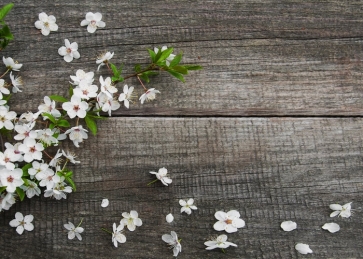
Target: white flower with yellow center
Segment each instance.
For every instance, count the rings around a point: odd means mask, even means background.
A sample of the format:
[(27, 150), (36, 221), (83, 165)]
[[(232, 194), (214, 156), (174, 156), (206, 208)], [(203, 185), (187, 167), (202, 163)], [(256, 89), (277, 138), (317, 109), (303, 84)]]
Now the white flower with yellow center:
[(41, 30), (41, 33), (45, 36), (49, 35), (51, 31), (56, 31), (58, 30), (58, 26), (56, 23), (56, 19), (53, 15), (49, 15), (49, 16), (44, 12), (43, 12), (39, 14), (39, 20), (35, 22), (35, 26), (36, 28)]

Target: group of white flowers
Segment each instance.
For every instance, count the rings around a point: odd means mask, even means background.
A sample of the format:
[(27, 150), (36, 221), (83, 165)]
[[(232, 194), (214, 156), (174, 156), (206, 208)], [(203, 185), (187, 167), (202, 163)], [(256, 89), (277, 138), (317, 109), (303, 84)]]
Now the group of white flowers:
[[(349, 218), (351, 215), (351, 203), (353, 202), (351, 202), (343, 205), (344, 206), (337, 204), (332, 204), (328, 207), (334, 211), (330, 214), (330, 217), (341, 216), (339, 217), (345, 218)], [(306, 254), (313, 253), (313, 252), (309, 246), (309, 245), (302, 243), (296, 243), (295, 248), (298, 252), (302, 254)], [(281, 228), (285, 231), (292, 231), (297, 228), (297, 223), (289, 220), (290, 221), (285, 221), (280, 224)], [(332, 222), (333, 223), (327, 223), (322, 226), (322, 229), (329, 231), (330, 233), (334, 233), (339, 231), (340, 230), (340, 226), (336, 223)]]

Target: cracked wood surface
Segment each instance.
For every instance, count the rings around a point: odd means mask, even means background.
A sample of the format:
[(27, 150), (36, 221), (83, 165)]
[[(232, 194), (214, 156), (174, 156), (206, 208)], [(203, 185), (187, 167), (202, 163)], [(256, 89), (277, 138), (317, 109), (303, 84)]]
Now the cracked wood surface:
[[(149, 86), (161, 90), (156, 100), (143, 105), (137, 102), (128, 110), (122, 108), (110, 119), (99, 122), (99, 132), (76, 149), (72, 143), (62, 143), (62, 148), (76, 152), (81, 164), (73, 167), (78, 190), (65, 200), (58, 201), (40, 197), (17, 203), (0, 217), (0, 254), (2, 258), (17, 258), (25, 255), (29, 258), (172, 258), (172, 253), (160, 236), (174, 230), (182, 240), (183, 249), (177, 258), (363, 258), (362, 192), (362, 117), (362, 104), (362, 5), (360, 1), (253, 1), (145, 1), (51, 1), (38, 2), (17, 0), (7, 20), (16, 38), (2, 54), (16, 59), (25, 65), (20, 73), (25, 82), (22, 93), (16, 94), (10, 104), (11, 109), (19, 113), (30, 110), (35, 111), (45, 95), (57, 94), (66, 95), (70, 76), (78, 69), (96, 71), (95, 57), (104, 50), (115, 51), (114, 63), (125, 63), (125, 70), (128, 75), (136, 63), (147, 64), (146, 49), (166, 45), (184, 52), (184, 63), (200, 63), (205, 69), (191, 73), (183, 84), (165, 74), (157, 76)], [(227, 248), (227, 255), (218, 250), (206, 251), (203, 243), (211, 236), (223, 233), (213, 230), (215, 211), (237, 209), (246, 223), (246, 227), (228, 235), (228, 241), (238, 244), (238, 248)], [(111, 242), (111, 235), (101, 231), (102, 227), (109, 229), (122, 218), (121, 213), (138, 210), (143, 225), (134, 232), (126, 231), (127, 241), (116, 249)], [(34, 215), (35, 229), (20, 236), (8, 225), (17, 211)], [(60, 29), (45, 37), (33, 26), (40, 12), (55, 15)], [(102, 13), (107, 27), (92, 34), (79, 25), (88, 11)], [(81, 59), (65, 63), (56, 50), (64, 44), (64, 39), (78, 42)], [(343, 204), (352, 201), (355, 212), (350, 219), (330, 218), (329, 203)], [(164, 166), (170, 171), (173, 182), (168, 188), (159, 183), (145, 186), (155, 178), (149, 173)], [(69, 221), (76, 224), (83, 218), (83, 241), (69, 240), (63, 225)], [(198, 209), (190, 215), (181, 214), (178, 199), (194, 198)], [(308, 243), (314, 253), (309, 256), (299, 255), (294, 248), (296, 242)], [(286, 233), (280, 229), (281, 222), (286, 220), (297, 221), (298, 229)], [(340, 232), (332, 234), (320, 228), (327, 222), (337, 222), (341, 228)], [(110, 199), (110, 206), (104, 209), (100, 206), (103, 197)], [(106, 76), (107, 70), (103, 68), (94, 75), (96, 84), (100, 75)], [(165, 216), (171, 212), (176, 220), (171, 224), (166, 223)], [(136, 86), (139, 94), (143, 93), (136, 80), (130, 79), (127, 84)], [(342, 118), (326, 118), (326, 116), (346, 116)]]

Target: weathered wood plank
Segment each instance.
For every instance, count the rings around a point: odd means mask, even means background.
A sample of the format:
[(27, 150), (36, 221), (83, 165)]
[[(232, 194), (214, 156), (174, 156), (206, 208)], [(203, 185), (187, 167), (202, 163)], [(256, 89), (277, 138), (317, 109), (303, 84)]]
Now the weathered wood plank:
[[(57, 201), (43, 198), (34, 198), (15, 205), (0, 216), (0, 254), (2, 258), (17, 258), (25, 254), (30, 258), (172, 258), (172, 253), (161, 240), (161, 235), (174, 229), (182, 239), (183, 251), (177, 258), (264, 258), (300, 258), (294, 248), (296, 242), (308, 243), (314, 252), (313, 258), (361, 258), (363, 249), (362, 231), (363, 223), (361, 212), (363, 196), (362, 164), (363, 120), (355, 118), (310, 119), (286, 118), (252, 119), (244, 118), (113, 118), (99, 124), (101, 134), (97, 137), (92, 137), (77, 150), (71, 144), (65, 147), (76, 151), (82, 163), (74, 168), (79, 191), (70, 195), (67, 200)], [(207, 252), (203, 244), (209, 236), (221, 233), (213, 230), (215, 211), (237, 209), (246, 223), (246, 227), (228, 236), (230, 241), (238, 244), (238, 248), (229, 248), (226, 255), (218, 251)], [(111, 236), (101, 231), (101, 227), (111, 228), (113, 222), (121, 220), (121, 212), (136, 209), (145, 224), (134, 232), (126, 232), (128, 242), (115, 249), (111, 243)], [(19, 236), (8, 224), (17, 211), (35, 216), (35, 230)], [(330, 218), (329, 204), (352, 202), (355, 213), (350, 219)], [(68, 241), (63, 224), (69, 221), (77, 224), (82, 217), (85, 230), (82, 243), (77, 240)], [(164, 166), (170, 171), (173, 182), (168, 188), (159, 183), (146, 187), (153, 178), (148, 172)], [(189, 216), (180, 214), (178, 199), (195, 198), (198, 209)], [(297, 221), (298, 229), (290, 233), (282, 231), (279, 226), (283, 220)], [(320, 227), (327, 222), (336, 222), (342, 227), (340, 232), (331, 235)], [(175, 221), (170, 225), (165, 222), (165, 214), (174, 213)], [(106, 208), (101, 208), (100, 204), (103, 197), (110, 198), (111, 204)]]
[[(175, 46), (176, 52), (184, 51), (186, 63), (201, 63), (205, 70), (192, 73), (185, 84), (178, 82), (167, 75), (156, 78), (150, 86), (160, 90), (157, 101), (143, 105), (135, 103), (130, 110), (122, 109), (114, 114), (123, 115), (250, 115), (361, 115), (363, 110), (361, 61), (363, 56), (361, 42), (363, 21), (361, 17), (361, 6), (359, 2), (334, 0), (328, 1), (276, 1), (190, 1), (161, 1), (151, 4), (147, 1), (108, 1), (100, 6), (99, 1), (87, 1), (75, 2), (70, 0), (58, 2), (15, 1), (15, 7), (8, 20), (16, 38), (10, 47), (1, 54), (11, 56), (25, 65), (21, 73), (26, 85), (22, 94), (17, 95), (11, 106), (19, 112), (36, 109), (44, 95), (67, 93), (69, 78), (78, 69), (96, 71), (95, 56), (105, 50), (115, 51), (114, 63), (124, 63), (128, 75), (136, 63), (146, 64), (146, 49), (162, 45)], [(32, 26), (42, 10), (57, 17), (59, 31), (45, 38)], [(103, 12), (106, 28), (91, 35), (79, 24), (87, 11)], [(68, 64), (56, 52), (66, 38), (79, 44), (81, 59)], [(137, 80), (132, 79), (126, 82), (130, 85), (138, 85)], [(96, 74), (96, 78), (108, 72), (104, 69)], [(142, 88), (138, 87), (138, 95), (142, 95)]]

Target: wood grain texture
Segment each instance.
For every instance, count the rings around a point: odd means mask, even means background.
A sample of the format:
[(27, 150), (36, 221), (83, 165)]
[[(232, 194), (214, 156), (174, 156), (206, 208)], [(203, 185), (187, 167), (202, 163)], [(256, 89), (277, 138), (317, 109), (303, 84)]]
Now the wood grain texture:
[[(312, 258), (362, 258), (363, 242), (359, 237), (363, 234), (362, 205), (362, 146), (363, 142), (362, 119), (347, 118), (343, 119), (254, 118), (112, 118), (99, 124), (101, 134), (97, 137), (91, 137), (77, 152), (82, 163), (74, 168), (78, 191), (69, 195), (67, 200), (58, 201), (42, 198), (34, 198), (17, 204), (1, 215), (0, 224), (1, 258), (18, 258), (26, 253), (28, 258), (171, 258), (172, 254), (160, 236), (174, 229), (182, 240), (183, 251), (177, 258), (303, 258), (293, 249), (296, 242), (308, 243), (314, 252)], [(220, 234), (213, 229), (214, 213), (218, 210), (226, 210), (237, 209), (246, 223), (246, 227), (228, 236), (230, 241), (238, 244), (238, 248), (228, 248), (226, 255), (219, 251), (206, 251), (203, 244), (210, 236)], [(101, 231), (101, 227), (111, 229), (113, 223), (121, 220), (121, 212), (137, 210), (144, 224), (134, 232), (126, 231), (127, 241), (117, 249), (113, 247), (110, 235)], [(8, 225), (16, 211), (34, 215), (35, 230), (19, 236)], [(351, 219), (330, 218), (329, 204), (353, 202), (352, 206), (355, 211)], [(148, 188), (147, 183), (155, 178), (149, 172), (164, 166), (169, 170), (174, 183), (167, 187), (158, 182)], [(70, 221), (76, 224), (82, 219), (85, 230), (82, 242), (68, 239), (63, 224)], [(194, 198), (198, 209), (190, 215), (181, 214), (178, 199)], [(292, 232), (283, 232), (279, 226), (285, 220), (297, 221), (298, 229)], [(320, 228), (327, 222), (337, 222), (341, 227), (340, 232), (332, 234)], [(166, 223), (165, 216), (170, 212), (174, 214), (176, 220), (171, 224)], [(103, 197), (110, 199), (110, 206), (104, 209), (100, 206)], [(71, 144), (62, 148), (75, 150)]]
[[(36, 110), (44, 95), (66, 94), (69, 83), (69, 76), (75, 74), (76, 70), (96, 71), (95, 57), (101, 52), (107, 50), (116, 52), (112, 62), (125, 64), (125, 74), (130, 74), (134, 65), (138, 63), (144, 64), (148, 62), (146, 49), (164, 45), (175, 47), (175, 52), (184, 51), (186, 63), (198, 63), (204, 66), (204, 70), (191, 73), (184, 84), (167, 75), (159, 75), (149, 86), (160, 90), (157, 101), (142, 105), (137, 101), (130, 110), (121, 109), (114, 115), (220, 115), (229, 116), (300, 115), (314, 116), (325, 115), (361, 115), (363, 110), (362, 81), (362, 3), (358, 1), (277, 1), (202, 1), (186, 0), (176, 1), (166, 0), (153, 3), (146, 1), (48, 1), (38, 2), (17, 0), (8, 21), (14, 33), (15, 39), (3, 55), (13, 57), (25, 65), (21, 73), (25, 82), (24, 93), (11, 103), (16, 111)], [(33, 26), (40, 12), (55, 15), (60, 30), (45, 37)], [(87, 11), (102, 12), (107, 27), (91, 35), (80, 24)], [(81, 58), (69, 64), (64, 61), (57, 51), (64, 43), (64, 39), (78, 42)], [(138, 95), (142, 95), (142, 89), (134, 77), (125, 83), (137, 86)], [(99, 75), (108, 75), (104, 67), (96, 76), (97, 85)]]

